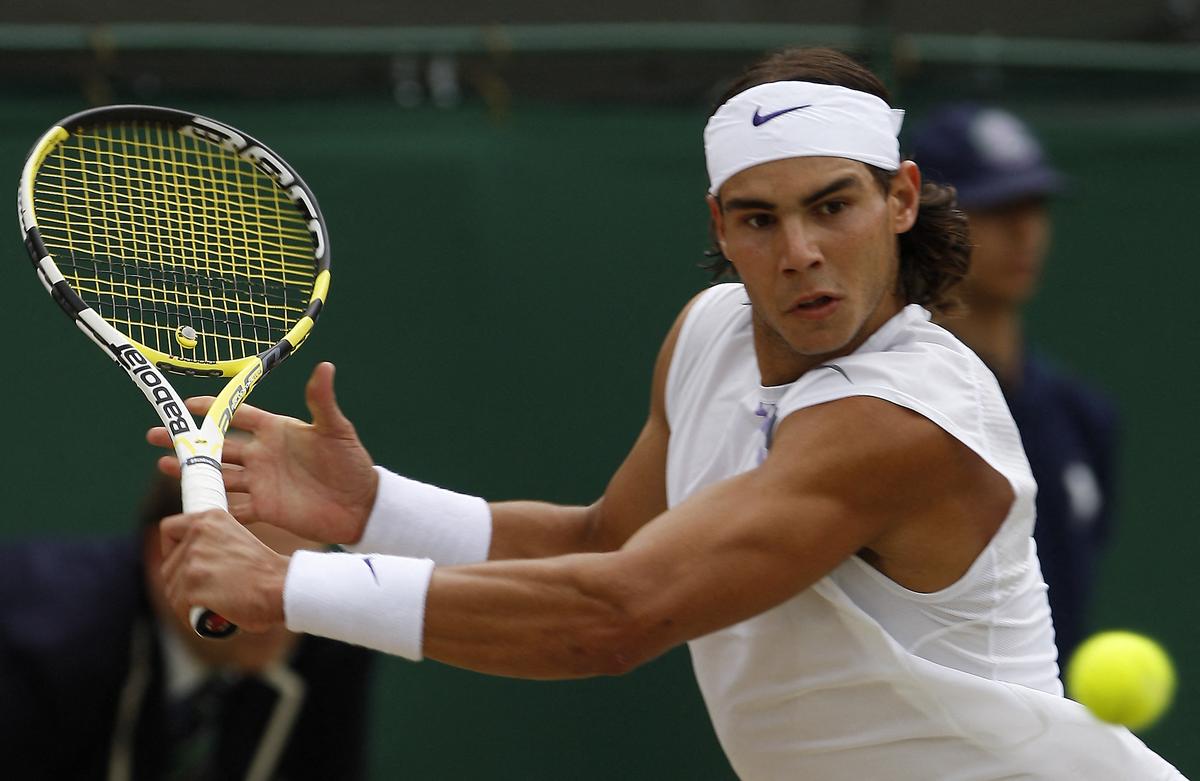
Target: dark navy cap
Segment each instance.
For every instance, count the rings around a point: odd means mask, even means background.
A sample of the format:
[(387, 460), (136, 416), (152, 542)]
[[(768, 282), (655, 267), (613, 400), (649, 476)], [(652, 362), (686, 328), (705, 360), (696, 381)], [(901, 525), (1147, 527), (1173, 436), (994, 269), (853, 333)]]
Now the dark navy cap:
[(970, 210), (1001, 206), (1027, 198), (1051, 195), (1062, 190), (1064, 177), (1048, 163), (1042, 148), (1025, 123), (1009, 112), (998, 108), (966, 104), (945, 107), (930, 115), (916, 130), (911, 141), (912, 157), (927, 180), (952, 185), (957, 189), (959, 207)]

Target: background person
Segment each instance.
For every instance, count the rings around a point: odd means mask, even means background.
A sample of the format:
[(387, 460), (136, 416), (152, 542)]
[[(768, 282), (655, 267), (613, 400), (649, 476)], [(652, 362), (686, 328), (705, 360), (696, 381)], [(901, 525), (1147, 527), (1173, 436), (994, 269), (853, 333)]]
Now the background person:
[[(204, 640), (172, 613), (163, 594), (159, 519), (181, 511), (178, 482), (158, 475), (144, 498), (138, 534), (108, 539), (10, 542), (0, 546), (0, 731), (7, 747), (3, 776), (14, 781), (85, 779), (156, 781), (171, 779), (319, 781), (366, 778), (368, 687), (373, 654), (365, 649), (322, 638), (294, 634), (281, 626), (259, 634), (243, 632), (225, 641)], [(286, 556), (309, 544), (280, 529), (257, 523), (252, 530), (263, 543)]]
[(996, 374), (1018, 428), (1038, 487), (1035, 538), (1051, 605), (1060, 660), (1065, 662), (1087, 632), (1087, 619), (1099, 557), (1111, 532), (1116, 474), (1118, 416), (1112, 403), (1102, 392), (1066, 372), (1031, 346), (1023, 321), (1024, 308), (1037, 291), (1050, 245), (1051, 223), (1047, 200), (1063, 187), (1062, 176), (1048, 163), (1043, 149), (1026, 124), (1005, 109), (977, 105), (951, 105), (934, 111), (913, 136), (913, 157), (928, 178), (954, 186), (969, 220), (973, 247), (970, 271), (956, 290), (965, 304), (964, 311), (938, 321), (969, 345)]

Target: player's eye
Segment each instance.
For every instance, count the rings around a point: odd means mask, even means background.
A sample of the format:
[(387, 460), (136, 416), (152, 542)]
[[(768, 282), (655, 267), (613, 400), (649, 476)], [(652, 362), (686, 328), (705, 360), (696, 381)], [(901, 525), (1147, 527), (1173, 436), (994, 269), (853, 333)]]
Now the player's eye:
[(830, 216), (841, 213), (847, 206), (847, 202), (840, 200), (832, 200), (823, 202), (816, 207), (819, 214)]
[(753, 213), (746, 216), (743, 220), (744, 224), (752, 228), (759, 229), (767, 227), (775, 222), (774, 216), (768, 213)]

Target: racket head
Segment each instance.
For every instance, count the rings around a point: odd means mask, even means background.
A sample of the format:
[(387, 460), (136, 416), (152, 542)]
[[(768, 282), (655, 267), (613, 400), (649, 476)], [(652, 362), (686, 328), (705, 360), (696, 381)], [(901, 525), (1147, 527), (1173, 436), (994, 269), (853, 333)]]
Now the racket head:
[(330, 259), (328, 230), (312, 190), (282, 157), (247, 133), (201, 115), (155, 106), (119, 105), (86, 110), (60, 120), (37, 141), (26, 160), (18, 195), (18, 211), (27, 249), (45, 287), (68, 315), (77, 320), (86, 308), (94, 311), (152, 364), (163, 370), (191, 375), (233, 377), (253, 363), (261, 363), (260, 377), (302, 344), (316, 321), (328, 295)]

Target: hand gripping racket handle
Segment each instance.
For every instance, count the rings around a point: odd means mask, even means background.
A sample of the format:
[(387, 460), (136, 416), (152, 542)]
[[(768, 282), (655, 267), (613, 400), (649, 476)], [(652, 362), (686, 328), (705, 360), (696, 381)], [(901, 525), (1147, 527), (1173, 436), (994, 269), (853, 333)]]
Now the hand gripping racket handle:
[[(194, 456), (182, 459), (181, 489), (184, 512), (199, 512), (210, 509), (228, 510), (228, 506), (219, 461), (207, 456)], [(209, 609), (194, 605), (189, 612), (190, 623), (198, 635), (208, 638), (219, 639), (230, 637), (238, 631), (238, 626)]]

